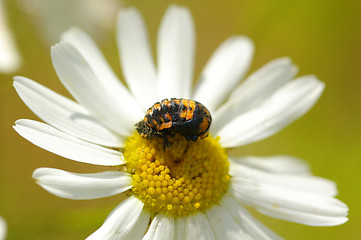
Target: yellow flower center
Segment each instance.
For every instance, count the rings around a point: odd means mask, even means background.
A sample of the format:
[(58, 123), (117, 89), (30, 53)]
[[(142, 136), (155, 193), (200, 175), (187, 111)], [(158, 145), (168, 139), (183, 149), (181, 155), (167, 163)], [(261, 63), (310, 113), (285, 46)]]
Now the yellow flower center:
[(168, 147), (164, 147), (164, 142), (162, 138), (147, 139), (142, 137), (136, 132), (126, 140), (124, 151), (124, 158), (126, 162), (126, 170), (133, 176), (133, 186), (132, 190), (133, 194), (145, 204), (145, 208), (153, 214), (162, 213), (177, 216), (184, 216), (189, 215), (198, 211), (203, 211), (218, 203), (228, 188), (230, 177), (228, 174), (229, 166), (226, 153), (218, 142), (218, 138), (208, 137), (195, 142), (186, 140), (183, 136), (177, 134), (175, 137), (168, 137)]

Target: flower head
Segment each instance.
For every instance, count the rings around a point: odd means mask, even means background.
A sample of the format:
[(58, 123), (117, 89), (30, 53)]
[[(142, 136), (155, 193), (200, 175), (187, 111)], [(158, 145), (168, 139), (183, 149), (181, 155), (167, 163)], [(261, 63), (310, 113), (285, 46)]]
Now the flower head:
[[(289, 156), (260, 157), (234, 156), (227, 149), (245, 145), (271, 136), (308, 111), (316, 103), (325, 85), (313, 76), (305, 76), (294, 79), (297, 69), (288, 58), (276, 59), (249, 76), (239, 85), (250, 64), (253, 52), (253, 44), (247, 37), (237, 36), (226, 40), (214, 53), (202, 72), (194, 91), (192, 86), (195, 45), (195, 32), (192, 17), (187, 8), (172, 6), (167, 11), (162, 21), (158, 36), (157, 58), (158, 68), (154, 64), (144, 23), (138, 11), (132, 8), (121, 11), (118, 18), (117, 39), (123, 72), (128, 89), (119, 81), (92, 40), (80, 30), (72, 29), (64, 34), (60, 43), (52, 47), (52, 61), (57, 74), (76, 102), (63, 97), (27, 78), (15, 77), (14, 86), (22, 99), (45, 123), (29, 120), (18, 120), (14, 127), (18, 133), (36, 145), (61, 156), (80, 162), (106, 166), (117, 166), (110, 171), (86, 174), (73, 173), (51, 168), (40, 168), (34, 171), (33, 177), (43, 188), (59, 197), (74, 199), (93, 199), (125, 193), (128, 197), (113, 210), (100, 228), (87, 239), (281, 239), (277, 235), (253, 218), (243, 206), (250, 206), (262, 213), (277, 218), (313, 226), (329, 226), (341, 224), (347, 221), (347, 206), (333, 197), (337, 194), (335, 183), (311, 175), (306, 164), (300, 160)], [(154, 137), (146, 138), (141, 136), (135, 128), (136, 124), (144, 118), (147, 109), (164, 98), (189, 98), (200, 102), (210, 110), (213, 120), (208, 137), (190, 142), (180, 134), (166, 133), (167, 147), (163, 138)], [(159, 115), (155, 125), (167, 122), (163, 115)], [(181, 112), (179, 118), (168, 117), (173, 123), (182, 117)], [(168, 113), (173, 113), (171, 109), (166, 108)]]

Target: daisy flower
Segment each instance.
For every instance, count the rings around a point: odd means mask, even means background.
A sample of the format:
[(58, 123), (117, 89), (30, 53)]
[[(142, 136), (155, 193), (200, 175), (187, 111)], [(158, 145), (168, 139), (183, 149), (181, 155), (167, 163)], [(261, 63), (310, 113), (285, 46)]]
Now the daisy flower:
[[(118, 13), (117, 38), (122, 70), (127, 87), (118, 79), (93, 41), (83, 31), (72, 29), (65, 33), (59, 43), (52, 47), (51, 56), (57, 75), (76, 101), (68, 99), (27, 78), (15, 77), (14, 85), (21, 98), (30, 109), (46, 123), (30, 120), (17, 120), (14, 127), (19, 134), (37, 146), (69, 159), (85, 163), (115, 167), (110, 171), (85, 174), (76, 173), (50, 168), (39, 168), (34, 171), (33, 176), (41, 187), (59, 197), (71, 199), (93, 199), (111, 196), (122, 193), (128, 196), (109, 215), (101, 227), (87, 239), (282, 239), (250, 215), (244, 207), (249, 206), (262, 213), (276, 218), (314, 226), (332, 226), (347, 222), (347, 206), (333, 197), (337, 194), (335, 183), (312, 175), (304, 162), (291, 156), (258, 157), (246, 156), (234, 156), (227, 150), (246, 145), (273, 135), (304, 114), (314, 105), (324, 89), (324, 84), (314, 76), (304, 76), (294, 79), (297, 69), (288, 58), (275, 59), (244, 79), (242, 84), (238, 85), (249, 67), (253, 53), (253, 44), (247, 37), (237, 36), (227, 39), (214, 53), (204, 68), (194, 90), (192, 86), (195, 46), (195, 27), (190, 13), (185, 7), (171, 6), (166, 12), (159, 29), (157, 45), (157, 69), (154, 62), (144, 22), (139, 12), (132, 7)], [(164, 98), (188, 98), (201, 102), (211, 112), (213, 120), (208, 137), (189, 142), (182, 135), (168, 136), (168, 147), (164, 147), (163, 138), (143, 138), (135, 128), (135, 124), (142, 121), (148, 108)]]

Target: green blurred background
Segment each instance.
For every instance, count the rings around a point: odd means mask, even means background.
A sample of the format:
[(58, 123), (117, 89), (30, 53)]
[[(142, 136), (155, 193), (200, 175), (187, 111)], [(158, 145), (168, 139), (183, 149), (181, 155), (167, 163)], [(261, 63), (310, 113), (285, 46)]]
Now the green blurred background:
[[(320, 100), (310, 112), (278, 134), (266, 140), (243, 147), (240, 151), (245, 154), (266, 156), (270, 155), (289, 154), (305, 159), (311, 165), (313, 174), (334, 180), (338, 184), (339, 192), (338, 198), (348, 204), (350, 209), (349, 222), (338, 227), (310, 227), (269, 218), (253, 212), (259, 219), (286, 239), (360, 239), (361, 207), (361, 198), (359, 177), (361, 168), (361, 114), (360, 110), (361, 96), (360, 92), (361, 84), (361, 1), (323, 1), (303, 0), (291, 1), (281, 0), (269, 1), (265, 0), (253, 1), (249, 0), (205, 1), (184, 0), (173, 2), (189, 7), (195, 20), (197, 33), (197, 45), (195, 75), (197, 77), (211, 54), (220, 43), (231, 35), (239, 34), (246, 35), (253, 39), (256, 49), (251, 72), (274, 58), (290, 56), (300, 68), (299, 75), (314, 73), (326, 83), (326, 89)], [(45, 151), (31, 144), (16, 134), (12, 127), (15, 120), (21, 118), (38, 119), (22, 102), (12, 87), (12, 75), (0, 75), (0, 104), (1, 109), (0, 126), (0, 215), (6, 219), (9, 227), (8, 239), (84, 239), (101, 225), (108, 214), (121, 200), (120, 196), (97, 200), (79, 201), (57, 198), (39, 187), (31, 177), (32, 171), (39, 167), (54, 167), (76, 172), (95, 172), (103, 169), (97, 167), (70, 161)], [(8, 21), (13, 31), (23, 62), (21, 69), (13, 74), (29, 77), (64, 95), (69, 96), (57, 77), (51, 65), (49, 45), (55, 43), (49, 38), (44, 37), (44, 21), (48, 22), (21, 9), (19, 2), (7, 0), (6, 5)], [(135, 6), (142, 12), (147, 24), (153, 48), (155, 47), (158, 26), (165, 11), (171, 1), (157, 0), (136, 0), (119, 2), (119, 7)], [(116, 72), (121, 76), (114, 35), (114, 18), (109, 28), (91, 30), (91, 34), (96, 40)], [(62, 19), (72, 19), (66, 14), (77, 14), (76, 12), (62, 11), (68, 7), (59, 7), (54, 17), (58, 17), (58, 23)]]

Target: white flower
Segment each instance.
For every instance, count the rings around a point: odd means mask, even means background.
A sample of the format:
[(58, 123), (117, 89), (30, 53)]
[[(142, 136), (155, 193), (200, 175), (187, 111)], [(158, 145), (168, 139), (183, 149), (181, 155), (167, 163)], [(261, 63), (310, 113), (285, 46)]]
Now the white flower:
[[(52, 61), (59, 78), (77, 102), (67, 99), (27, 78), (15, 77), (14, 85), (18, 93), (27, 106), (46, 123), (29, 120), (17, 120), (14, 128), (22, 136), (36, 145), (61, 156), (80, 162), (106, 166), (126, 166), (117, 170), (86, 174), (73, 173), (51, 168), (38, 168), (33, 175), (39, 185), (56, 196), (71, 199), (93, 199), (115, 195), (127, 191), (129, 197), (118, 205), (110, 214), (101, 227), (87, 239), (277, 239), (281, 238), (252, 217), (242, 205), (250, 206), (262, 213), (277, 218), (314, 226), (332, 226), (347, 222), (347, 206), (333, 197), (337, 194), (336, 185), (328, 180), (312, 176), (306, 163), (291, 156), (257, 157), (227, 155), (225, 149), (242, 146), (271, 136), (308, 111), (318, 99), (325, 85), (313, 76), (305, 76), (294, 79), (297, 69), (287, 57), (272, 61), (248, 77), (238, 87), (238, 82), (245, 76), (253, 54), (253, 44), (247, 37), (237, 36), (226, 40), (214, 53), (202, 72), (196, 88), (192, 90), (195, 43), (195, 32), (192, 17), (185, 7), (171, 6), (162, 20), (158, 36), (157, 57), (158, 68), (155, 67), (144, 23), (137, 9), (131, 8), (121, 11), (118, 19), (117, 38), (124, 77), (129, 89), (122, 84), (110, 68), (97, 47), (87, 35), (79, 30), (73, 29), (64, 34), (60, 43), (52, 47)], [(159, 100), (171, 97), (181, 97), (194, 99), (204, 104), (212, 113), (213, 121), (208, 138), (194, 142), (175, 137), (180, 143), (173, 143), (166, 152), (162, 147), (161, 139), (144, 139), (135, 132), (135, 124), (143, 119), (146, 110)], [(166, 157), (176, 167), (163, 163)], [(179, 153), (183, 142), (188, 150)], [(186, 168), (186, 175), (175, 176)], [(180, 170), (182, 163), (190, 165)]]
[(15, 45), (13, 37), (6, 20), (6, 12), (3, 0), (0, 0), (0, 73), (2, 73), (7, 74), (12, 73), (18, 70), (21, 64), (21, 58)]
[(5, 220), (1, 217), (0, 218), (0, 240), (4, 240), (6, 236), (7, 232), (7, 228)]

